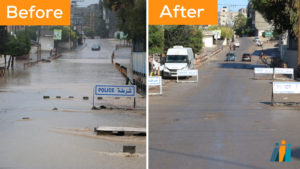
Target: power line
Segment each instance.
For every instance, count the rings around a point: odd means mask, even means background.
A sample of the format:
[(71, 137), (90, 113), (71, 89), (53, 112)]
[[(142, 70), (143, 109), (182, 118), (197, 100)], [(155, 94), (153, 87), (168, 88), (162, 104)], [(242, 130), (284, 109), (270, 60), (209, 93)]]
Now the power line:
[(247, 6), (249, 4), (242, 5), (244, 4), (218, 4), (218, 6), (223, 6), (221, 5), (228, 6)]

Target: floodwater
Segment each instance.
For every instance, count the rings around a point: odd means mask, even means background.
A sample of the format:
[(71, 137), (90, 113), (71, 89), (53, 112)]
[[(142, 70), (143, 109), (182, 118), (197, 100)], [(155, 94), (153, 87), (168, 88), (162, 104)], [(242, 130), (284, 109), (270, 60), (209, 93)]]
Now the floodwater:
[[(117, 41), (93, 39), (94, 40), (87, 40), (86, 44), (73, 51), (63, 53), (62, 57), (49, 63), (40, 63), (30, 68), (24, 70), (22, 64), (17, 64), (15, 70), (7, 73), (5, 78), (0, 80), (0, 168), (25, 169), (65, 169), (70, 168), (74, 169), (91, 168), (113, 169), (118, 168), (146, 168), (146, 148), (145, 137), (123, 136), (125, 137), (111, 136), (96, 136), (93, 131), (93, 127), (102, 126), (141, 127), (146, 127), (145, 106), (145, 98), (138, 96), (137, 101), (137, 106), (138, 110), (131, 110), (119, 109), (91, 111), (93, 100), (92, 88), (97, 84), (112, 84), (116, 85), (125, 84), (125, 79), (114, 67), (111, 63), (111, 54)], [(134, 100), (125, 98), (118, 99), (114, 98), (105, 98), (101, 100), (94, 99), (97, 106), (104, 105), (108, 107), (131, 108)], [(127, 144), (135, 144), (137, 153), (134, 155), (130, 155), (122, 153), (122, 147)], [(97, 42), (101, 44), (101, 51), (91, 51), (92, 44)], [(124, 54), (119, 60), (129, 63), (129, 54)], [(88, 96), (90, 100), (82, 100), (83, 96)], [(43, 96), (50, 96), (50, 99), (43, 99)], [(62, 98), (55, 98), (59, 96)], [(75, 98), (68, 98), (72, 96)]]

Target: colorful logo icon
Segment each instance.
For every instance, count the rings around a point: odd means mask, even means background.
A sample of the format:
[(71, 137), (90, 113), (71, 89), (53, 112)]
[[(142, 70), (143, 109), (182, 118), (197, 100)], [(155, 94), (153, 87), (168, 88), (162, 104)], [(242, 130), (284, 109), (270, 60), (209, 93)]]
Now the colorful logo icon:
[(270, 161), (273, 162), (290, 162), (291, 160), (291, 144), (286, 144), (286, 142), (287, 141), (283, 140), (282, 139), (281, 144), (279, 147), (279, 143), (275, 143), (275, 147), (272, 154), (271, 159)]

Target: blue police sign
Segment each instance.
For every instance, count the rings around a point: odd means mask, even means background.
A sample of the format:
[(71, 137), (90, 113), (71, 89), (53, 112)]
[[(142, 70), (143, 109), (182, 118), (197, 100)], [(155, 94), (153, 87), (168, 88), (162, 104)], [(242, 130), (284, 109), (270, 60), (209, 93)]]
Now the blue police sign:
[(136, 86), (132, 86), (126, 85), (122, 86), (112, 85), (96, 85), (95, 88), (94, 94), (98, 96), (109, 97), (136, 97)]

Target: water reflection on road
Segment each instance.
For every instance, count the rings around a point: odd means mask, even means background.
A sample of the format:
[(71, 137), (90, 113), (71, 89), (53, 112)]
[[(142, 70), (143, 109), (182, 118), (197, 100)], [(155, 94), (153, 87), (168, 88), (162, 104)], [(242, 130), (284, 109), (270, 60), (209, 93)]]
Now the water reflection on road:
[[(125, 84), (125, 80), (117, 70), (112, 66), (110, 58), (116, 42), (112, 40), (100, 40), (101, 51), (91, 51), (92, 43), (99, 42), (98, 38), (93, 40), (87, 40), (86, 44), (73, 51), (63, 53), (62, 57), (49, 63), (41, 63), (26, 70), (22, 70), (22, 65), (17, 65), (15, 72), (9, 72), (5, 79), (0, 79), (0, 168), (4, 167), (13, 168), (34, 168), (38, 169), (43, 168), (60, 168), (64, 169), (69, 168), (79, 169), (86, 168), (145, 168), (145, 138), (129, 137), (121, 137), (95, 136), (92, 129), (98, 125), (113, 126), (145, 127), (145, 110), (132, 111), (118, 110), (111, 110), (91, 111), (92, 99), (92, 89), (95, 84)], [(122, 152), (122, 144), (131, 143), (137, 145), (137, 156), (127, 157)], [(98, 105), (103, 104), (131, 106), (132, 100), (128, 99), (124, 99), (109, 101), (105, 100), (95, 101)], [(143, 98), (139, 96), (138, 101), (140, 110), (145, 107), (145, 102)], [(48, 100), (42, 99), (46, 94), (52, 98)], [(89, 96), (89, 100), (83, 100), (82, 96)], [(61, 99), (56, 99), (55, 96), (61, 96)], [(28, 116), (31, 119), (21, 119)], [(69, 98), (69, 96), (74, 96), (74, 98)], [(57, 111), (52, 109), (57, 107)], [(130, 58), (121, 58), (125, 60)]]

